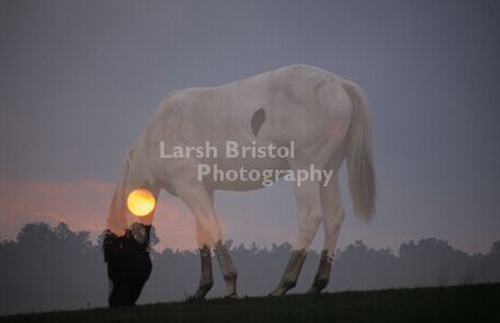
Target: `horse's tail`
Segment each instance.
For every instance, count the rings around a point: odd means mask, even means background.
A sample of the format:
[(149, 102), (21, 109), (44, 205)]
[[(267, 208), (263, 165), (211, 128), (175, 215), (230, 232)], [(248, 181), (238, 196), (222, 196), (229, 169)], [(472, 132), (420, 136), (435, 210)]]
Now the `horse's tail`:
[(133, 147), (128, 153), (123, 162), (122, 170), (120, 176), (119, 181), (115, 190), (109, 210), (109, 213), (107, 221), (107, 230), (108, 230), (118, 235), (122, 235), (124, 233), (124, 229), (128, 227), (126, 218), (124, 213), (125, 201), (125, 191), (128, 178), (131, 160), (133, 156), (134, 150)]
[(348, 183), (355, 213), (366, 221), (370, 221), (375, 212), (376, 186), (376, 179), (374, 167), (374, 158), (372, 146), (372, 139), (371, 118), (367, 103), (362, 91), (358, 86), (350, 82), (343, 81), (343, 86), (352, 101), (353, 109), (347, 140), (348, 144), (347, 159)]

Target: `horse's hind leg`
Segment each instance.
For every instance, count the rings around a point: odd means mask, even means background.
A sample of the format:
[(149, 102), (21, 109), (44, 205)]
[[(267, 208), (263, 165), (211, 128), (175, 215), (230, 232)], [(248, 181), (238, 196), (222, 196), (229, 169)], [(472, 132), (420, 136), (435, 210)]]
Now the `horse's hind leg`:
[(287, 291), (295, 286), (297, 281), (308, 251), (322, 218), (320, 191), (319, 187), (320, 182), (308, 181), (299, 186), (295, 186), (295, 195), (299, 213), (299, 231), (298, 238), (294, 246), (291, 257), (280, 282), (271, 295), (276, 296), (284, 295)]
[(329, 281), (331, 268), (336, 245), (341, 227), (345, 214), (341, 201), (341, 197), (338, 178), (338, 172), (331, 176), (333, 177), (326, 187), (321, 186), (321, 197), (323, 213), (323, 222), (325, 233), (325, 239), (323, 249), (321, 255), (319, 266), (312, 285), (308, 291), (308, 293), (320, 293), (327, 285)]

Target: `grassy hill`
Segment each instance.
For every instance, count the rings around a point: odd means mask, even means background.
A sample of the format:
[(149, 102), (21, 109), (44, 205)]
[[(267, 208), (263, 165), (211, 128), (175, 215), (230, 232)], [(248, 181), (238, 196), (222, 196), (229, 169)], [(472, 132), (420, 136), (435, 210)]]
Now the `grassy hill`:
[(236, 300), (214, 299), (202, 302), (176, 302), (146, 305), (130, 308), (108, 309), (104, 308), (87, 310), (28, 314), (0, 317), (0, 322), (69, 322), (73, 323), (126, 322), (177, 322), (181, 323), (198, 322), (236, 323), (250, 322), (254, 323), (275, 322), (306, 322), (310, 323), (327, 322), (500, 322), (500, 284), (483, 284), (468, 286), (402, 289), (360, 292), (345, 292), (316, 295), (290, 295), (283, 297), (247, 297)]

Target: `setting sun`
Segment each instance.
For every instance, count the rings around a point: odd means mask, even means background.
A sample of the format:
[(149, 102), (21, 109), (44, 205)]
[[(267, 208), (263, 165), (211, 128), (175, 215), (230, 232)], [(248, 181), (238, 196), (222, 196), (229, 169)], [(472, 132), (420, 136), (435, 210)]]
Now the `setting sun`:
[(129, 209), (134, 215), (139, 216), (145, 216), (149, 214), (153, 210), (155, 206), (155, 199), (153, 195), (149, 190), (141, 188), (142, 189), (137, 189), (131, 192), (128, 197), (127, 201), (127, 205)]

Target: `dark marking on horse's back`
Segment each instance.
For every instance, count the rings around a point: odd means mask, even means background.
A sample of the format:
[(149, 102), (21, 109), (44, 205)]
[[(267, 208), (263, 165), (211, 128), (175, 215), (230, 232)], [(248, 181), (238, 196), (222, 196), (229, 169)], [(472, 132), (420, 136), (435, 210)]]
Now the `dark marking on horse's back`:
[(262, 126), (265, 121), (266, 116), (265, 115), (265, 111), (263, 108), (259, 108), (261, 109), (256, 110), (252, 116), (251, 121), (252, 132), (256, 138)]

